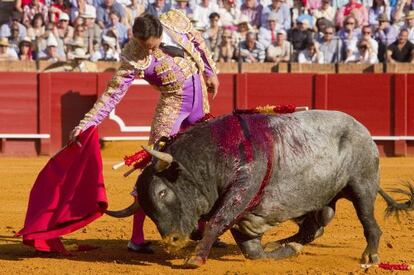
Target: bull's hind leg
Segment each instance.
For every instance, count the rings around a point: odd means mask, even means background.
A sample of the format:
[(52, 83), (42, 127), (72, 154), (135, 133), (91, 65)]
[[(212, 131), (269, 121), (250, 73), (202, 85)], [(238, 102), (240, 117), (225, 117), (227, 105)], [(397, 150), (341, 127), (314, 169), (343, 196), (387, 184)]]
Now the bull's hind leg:
[(325, 207), (318, 211), (311, 212), (296, 219), (295, 220), (299, 227), (299, 231), (294, 235), (284, 239), (273, 242), (271, 242), (266, 245), (266, 249), (274, 249), (284, 244), (291, 243), (298, 243), (303, 245), (307, 244), (311, 242), (317, 238), (323, 235), (324, 231), (324, 227), (328, 225), (333, 218), (335, 213), (334, 210), (334, 204)]
[(376, 197), (376, 189), (369, 184), (365, 185), (361, 184), (352, 184), (350, 187), (351, 190), (349, 199), (351, 200), (356, 210), (359, 219), (363, 227), (364, 231), (364, 235), (367, 241), (367, 245), (362, 255), (361, 264), (375, 264), (379, 263), (378, 249), (380, 237), (382, 233), (376, 221), (374, 214), (374, 205)]
[(265, 252), (261, 243), (261, 237), (252, 237), (232, 227), (231, 232), (235, 240), (242, 252), (245, 257), (250, 259), (271, 258), (277, 259), (281, 259), (297, 255), (302, 249), (302, 245), (295, 243), (290, 243), (282, 245), (270, 252)]

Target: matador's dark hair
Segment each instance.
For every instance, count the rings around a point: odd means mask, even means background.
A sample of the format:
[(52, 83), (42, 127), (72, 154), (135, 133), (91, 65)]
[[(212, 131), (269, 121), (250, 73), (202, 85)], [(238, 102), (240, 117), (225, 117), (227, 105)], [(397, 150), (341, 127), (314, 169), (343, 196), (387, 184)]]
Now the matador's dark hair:
[(157, 38), (161, 37), (163, 30), (162, 25), (159, 19), (156, 17), (152, 15), (147, 13), (144, 13), (135, 19), (132, 30), (133, 32), (133, 36), (136, 38), (145, 40), (151, 37), (157, 37)]

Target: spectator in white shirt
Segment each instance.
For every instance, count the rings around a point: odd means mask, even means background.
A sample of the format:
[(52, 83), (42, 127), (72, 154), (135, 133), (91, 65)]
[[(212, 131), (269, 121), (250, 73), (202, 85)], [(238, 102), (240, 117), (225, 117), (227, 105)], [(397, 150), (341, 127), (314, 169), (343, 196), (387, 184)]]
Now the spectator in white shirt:
[(287, 35), (285, 30), (279, 30), (277, 33), (277, 37), (275, 43), (273, 43), (267, 48), (266, 55), (266, 60), (269, 62), (277, 62), (275, 63), (284, 62), (288, 62), (290, 61), (291, 53), (291, 44), (286, 39)]
[(120, 53), (118, 49), (117, 48), (117, 42), (115, 38), (104, 35), (102, 39), (101, 45), (100, 49), (93, 54), (90, 60), (94, 62), (99, 61), (119, 61), (120, 59)]
[(205, 28), (205, 29), (208, 28), (210, 20), (209, 19), (210, 14), (214, 12), (218, 12), (219, 9), (217, 5), (209, 0), (201, 0), (200, 4), (197, 5), (194, 9), (194, 11), (193, 18), (197, 19), (200, 25), (201, 26)]
[(345, 61), (345, 63), (355, 63), (370, 64), (374, 64), (378, 63), (378, 59), (377, 55), (374, 51), (369, 40), (367, 39), (363, 39), (359, 41), (357, 46), (358, 50), (358, 51), (348, 57)]
[(258, 35), (258, 39), (261, 44), (267, 49), (270, 45), (276, 41), (276, 38), (278, 30), (282, 28), (281, 27), (278, 23), (277, 21), (277, 17), (276, 13), (270, 13), (267, 20), (267, 25), (260, 28)]
[(310, 64), (312, 63), (323, 64), (324, 62), (323, 54), (318, 50), (317, 45), (316, 43), (312, 42), (310, 43), (309, 43), (307, 48), (299, 53), (298, 60), (299, 64)]
[(319, 9), (315, 10), (313, 10), (312, 15), (317, 19), (324, 17), (325, 18), (334, 23), (336, 10), (330, 5), (330, 0), (322, 0), (322, 5)]

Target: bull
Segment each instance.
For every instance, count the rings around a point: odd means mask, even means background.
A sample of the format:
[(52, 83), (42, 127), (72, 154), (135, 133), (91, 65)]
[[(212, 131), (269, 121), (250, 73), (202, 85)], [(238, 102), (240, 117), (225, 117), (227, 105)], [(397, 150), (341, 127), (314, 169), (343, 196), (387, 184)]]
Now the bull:
[[(179, 136), (162, 151), (146, 149), (153, 157), (153, 162), (142, 171), (137, 181), (138, 200), (145, 213), (153, 220), (162, 238), (170, 247), (178, 249), (185, 245), (200, 219), (208, 220), (202, 238), (198, 243), (193, 254), (186, 261), (185, 266), (195, 268), (205, 263), (214, 241), (229, 228), (237, 244), (246, 258), (254, 259), (267, 258), (281, 259), (298, 254), (304, 245), (312, 241), (323, 233), (323, 229), (334, 216), (336, 202), (343, 197), (352, 202), (363, 227), (367, 245), (361, 256), (361, 264), (375, 264), (379, 262), (378, 249), (381, 231), (374, 217), (374, 204), (378, 193), (387, 201), (389, 214), (402, 210), (412, 210), (414, 205), (414, 187), (405, 193), (412, 197), (404, 203), (398, 203), (379, 187), (379, 153), (367, 129), (352, 117), (341, 112), (313, 110), (282, 115), (248, 114), (230, 114), (195, 126)], [(273, 250), (264, 249), (261, 243), (262, 235), (272, 227), (288, 220), (295, 220), (299, 226), (299, 231), (292, 236), (273, 243)], [(136, 203), (125, 210), (107, 213), (117, 217), (132, 214), (137, 207)]]

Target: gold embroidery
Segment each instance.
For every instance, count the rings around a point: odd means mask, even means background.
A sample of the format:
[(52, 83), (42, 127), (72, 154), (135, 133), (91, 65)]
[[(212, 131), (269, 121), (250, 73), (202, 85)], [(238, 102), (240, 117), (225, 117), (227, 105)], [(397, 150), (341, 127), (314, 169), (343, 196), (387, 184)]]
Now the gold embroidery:
[(161, 75), (161, 77), (162, 85), (166, 85), (174, 82), (177, 82), (177, 78), (174, 72), (173, 71), (169, 71), (167, 72), (163, 75)]
[(173, 10), (175, 9), (171, 10), (166, 13), (160, 15), (160, 20), (163, 24), (163, 25), (172, 30), (179, 33), (184, 34), (188, 32), (192, 29), (192, 25), (190, 20), (189, 19), (184, 13), (179, 10)]
[(174, 133), (172, 133), (174, 125), (181, 110), (182, 101), (182, 97), (178, 95), (174, 94), (161, 94), (152, 123), (149, 143), (152, 144), (156, 141), (163, 136), (169, 136)]
[(156, 65), (154, 69), (157, 74), (158, 75), (159, 75), (164, 72), (165, 72), (170, 69), (170, 67), (167, 61), (162, 61), (162, 62), (157, 65)]

